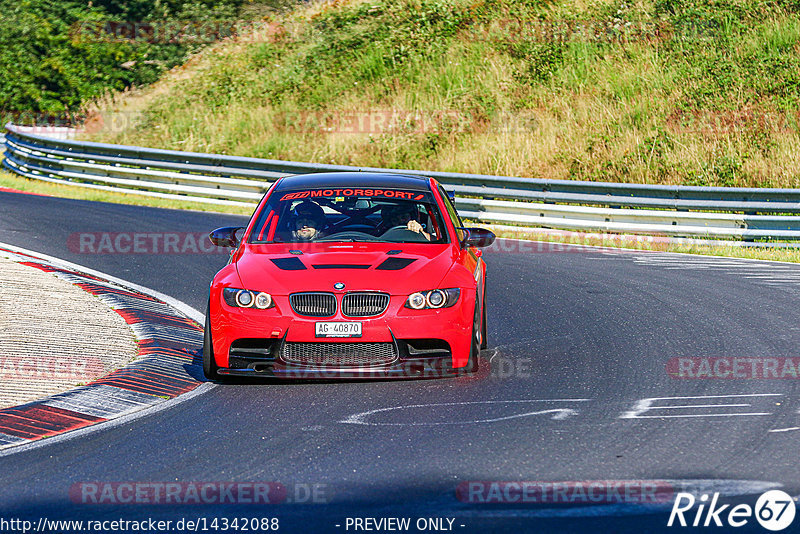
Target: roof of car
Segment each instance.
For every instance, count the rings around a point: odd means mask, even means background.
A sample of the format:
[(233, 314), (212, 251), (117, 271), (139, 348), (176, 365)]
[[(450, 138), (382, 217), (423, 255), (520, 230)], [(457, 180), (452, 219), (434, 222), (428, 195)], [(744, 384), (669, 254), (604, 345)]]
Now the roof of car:
[(393, 188), (408, 190), (430, 191), (427, 177), (387, 173), (369, 172), (330, 172), (328, 173), (321, 173), (287, 176), (278, 185), (276, 191), (285, 190), (294, 190), (304, 188)]

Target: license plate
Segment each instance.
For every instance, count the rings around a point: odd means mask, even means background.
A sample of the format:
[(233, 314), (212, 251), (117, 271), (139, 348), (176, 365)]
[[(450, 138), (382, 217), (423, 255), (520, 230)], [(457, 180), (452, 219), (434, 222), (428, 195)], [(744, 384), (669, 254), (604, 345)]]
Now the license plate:
[(362, 322), (315, 322), (315, 337), (362, 337)]

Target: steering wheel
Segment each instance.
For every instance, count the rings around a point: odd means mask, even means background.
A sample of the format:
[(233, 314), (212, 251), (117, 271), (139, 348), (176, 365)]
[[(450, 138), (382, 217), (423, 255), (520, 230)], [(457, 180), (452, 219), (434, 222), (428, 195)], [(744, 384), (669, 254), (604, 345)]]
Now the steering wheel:
[(395, 226), (389, 229), (380, 236), (383, 240), (398, 242), (429, 242), (422, 233), (418, 233), (408, 229), (406, 225), (398, 225), (400, 226)]

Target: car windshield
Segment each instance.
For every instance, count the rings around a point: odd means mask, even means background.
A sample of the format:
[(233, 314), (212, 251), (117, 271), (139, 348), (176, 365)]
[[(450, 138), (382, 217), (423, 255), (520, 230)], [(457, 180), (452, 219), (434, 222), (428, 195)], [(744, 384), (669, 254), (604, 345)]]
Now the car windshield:
[(274, 192), (261, 210), (250, 234), (247, 239), (249, 243), (356, 242), (428, 243), (447, 243), (447, 237), (441, 214), (431, 193), (420, 191), (374, 189), (366, 188), (318, 189)]

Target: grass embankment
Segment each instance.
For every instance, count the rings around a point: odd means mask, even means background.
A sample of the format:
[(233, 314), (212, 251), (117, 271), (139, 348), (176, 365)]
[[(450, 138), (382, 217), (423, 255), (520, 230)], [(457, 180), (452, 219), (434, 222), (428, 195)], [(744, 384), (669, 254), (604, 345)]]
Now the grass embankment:
[(691, 185), (800, 187), (800, 5), (795, 1), (646, 0), (638, 2), (586, 2), (575, 0), (560, 3), (508, 0), (345, 0), (309, 6), (274, 18), (254, 36), (214, 45), (148, 89), (129, 93), (101, 106), (105, 126), (91, 137), (102, 141), (167, 148), (316, 162), (571, 179)]

